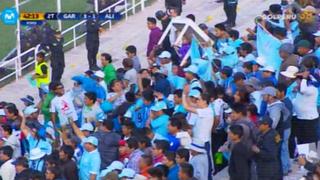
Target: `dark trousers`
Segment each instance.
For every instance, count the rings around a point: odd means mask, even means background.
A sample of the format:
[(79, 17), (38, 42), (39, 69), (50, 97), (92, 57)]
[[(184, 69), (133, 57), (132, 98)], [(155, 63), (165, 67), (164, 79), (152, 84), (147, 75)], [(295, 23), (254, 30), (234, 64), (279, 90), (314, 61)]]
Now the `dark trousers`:
[(61, 82), (62, 75), (64, 71), (64, 66), (52, 66), (52, 74), (51, 81), (54, 82)]
[[(217, 130), (216, 132), (212, 133), (212, 152), (214, 158), (217, 152), (219, 148), (227, 141), (227, 133), (223, 130)], [(216, 174), (222, 170), (227, 166), (227, 161), (224, 157), (222, 164), (217, 164), (216, 159), (215, 161), (215, 157), (214, 160), (214, 174)]]
[(94, 68), (98, 67), (97, 66), (97, 61), (96, 57), (99, 49), (99, 41), (94, 41), (96, 42), (88, 42), (87, 41), (86, 46), (88, 52), (87, 53), (87, 57), (90, 71), (91, 70), (95, 70)]
[(237, 3), (231, 3), (231, 4), (226, 1), (228, 0), (225, 0), (224, 5), (224, 10), (227, 17), (227, 24), (235, 25), (236, 21), (237, 11), (236, 13), (237, 9)]
[[(301, 144), (310, 143), (316, 143), (317, 145), (318, 137), (319, 120), (318, 118), (313, 120), (305, 120), (297, 119), (297, 117), (295, 115), (292, 120), (292, 131), (289, 140), (289, 150), (290, 158), (294, 158), (295, 156), (296, 143)], [(297, 138), (297, 143), (295, 140), (295, 138)]]

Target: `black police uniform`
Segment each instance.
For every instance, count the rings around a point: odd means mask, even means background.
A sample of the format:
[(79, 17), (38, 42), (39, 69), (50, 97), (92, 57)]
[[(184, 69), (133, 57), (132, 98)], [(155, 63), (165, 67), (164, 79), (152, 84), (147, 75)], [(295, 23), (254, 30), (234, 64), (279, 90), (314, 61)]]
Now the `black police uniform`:
[(88, 52), (87, 57), (90, 71), (91, 70), (97, 70), (97, 61), (96, 56), (98, 52), (99, 46), (99, 32), (100, 24), (95, 20), (88, 20), (86, 25), (87, 29), (86, 43), (86, 47)]
[(52, 43), (49, 44), (50, 52), (51, 50), (51, 58), (52, 76), (51, 81), (53, 81), (60, 82), (64, 71), (65, 63), (65, 59), (63, 49), (63, 45), (64, 39), (58, 39), (54, 38), (52, 42)]
[(224, 0), (224, 10), (226, 14), (227, 18), (226, 24), (232, 27), (234, 27), (236, 24), (237, 8), (238, 0)]

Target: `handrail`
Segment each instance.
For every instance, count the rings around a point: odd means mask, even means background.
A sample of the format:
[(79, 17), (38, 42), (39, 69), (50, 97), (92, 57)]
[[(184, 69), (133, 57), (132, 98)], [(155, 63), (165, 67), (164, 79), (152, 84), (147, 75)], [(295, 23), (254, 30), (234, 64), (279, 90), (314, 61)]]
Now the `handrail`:
[[(28, 67), (35, 62), (35, 58), (30, 62), (28, 62), (22, 66), (21, 65), (21, 57), (33, 51), (34, 53), (34, 57), (36, 57), (36, 55), (39, 51), (40, 44), (37, 45), (27, 50), (20, 54), (20, 55), (10, 59), (0, 64), (0, 68), (6, 68), (9, 66), (13, 66), (14, 64), (15, 70), (4, 77), (0, 77), (0, 83), (14, 75), (16, 75), (16, 80), (17, 80), (22, 76), (21, 71), (26, 68)], [(147, 0), (140, 0), (140, 2), (137, 2), (137, 0), (132, 0), (133, 3), (132, 3), (131, 7), (127, 7), (128, 5), (128, 0), (121, 0), (107, 7), (100, 11), (98, 12), (101, 13), (108, 11), (110, 12), (112, 8), (114, 8), (119, 5), (123, 3), (125, 4), (124, 11), (120, 13), (125, 15), (125, 20), (129, 19), (128, 18), (128, 12), (132, 10), (132, 14), (136, 14), (135, 8), (139, 6), (141, 6), (141, 10), (142, 12), (145, 8), (145, 1), (149, 1)], [(69, 45), (73, 43), (73, 47), (74, 49), (77, 45), (77, 40), (78, 40), (83, 37), (87, 34), (86, 32), (80, 33), (82, 34), (77, 35), (76, 28), (77, 28), (82, 25), (87, 21), (83, 20), (61, 32), (64, 34), (71, 32), (73, 33), (72, 39), (69, 41), (64, 43), (64, 47)], [(102, 25), (109, 23), (109, 26), (106, 28), (111, 30), (112, 26), (111, 20), (107, 20), (103, 22), (102, 21)]]

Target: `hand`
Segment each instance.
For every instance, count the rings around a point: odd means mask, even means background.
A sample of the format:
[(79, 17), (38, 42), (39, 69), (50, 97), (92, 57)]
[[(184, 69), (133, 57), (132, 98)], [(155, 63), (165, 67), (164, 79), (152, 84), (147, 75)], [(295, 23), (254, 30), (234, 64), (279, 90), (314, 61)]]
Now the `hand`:
[(34, 80), (38, 77), (37, 76), (36, 74), (33, 74), (31, 78)]
[(305, 79), (307, 79), (309, 77), (310, 73), (309, 71), (305, 71), (302, 73), (302, 77)]
[(298, 159), (298, 164), (301, 166), (305, 166), (307, 161), (306, 160), (304, 156), (299, 156)]
[(259, 153), (260, 151), (260, 149), (255, 145), (252, 146), (252, 151), (256, 153)]
[(275, 142), (278, 143), (281, 141), (281, 138), (279, 134), (278, 133), (275, 137)]

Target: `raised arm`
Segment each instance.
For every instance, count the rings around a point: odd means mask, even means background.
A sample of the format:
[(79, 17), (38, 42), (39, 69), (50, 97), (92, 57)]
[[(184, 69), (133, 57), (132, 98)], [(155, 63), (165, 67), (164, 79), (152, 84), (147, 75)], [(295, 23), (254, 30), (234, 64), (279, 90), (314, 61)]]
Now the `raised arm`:
[(77, 126), (74, 122), (73, 120), (69, 120), (69, 122), (75, 134), (81, 139), (85, 138), (85, 135), (83, 133)]
[(24, 116), (22, 116), (22, 120), (20, 128), (21, 128), (22, 133), (26, 136), (28, 136), (29, 132), (29, 129), (26, 125), (26, 120)]
[(188, 112), (197, 113), (195, 108), (192, 107), (191, 104), (188, 99), (187, 96), (189, 92), (189, 85), (186, 85), (184, 88), (182, 99), (183, 101), (183, 105), (184, 107)]

